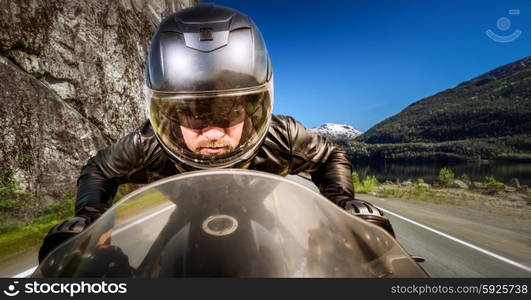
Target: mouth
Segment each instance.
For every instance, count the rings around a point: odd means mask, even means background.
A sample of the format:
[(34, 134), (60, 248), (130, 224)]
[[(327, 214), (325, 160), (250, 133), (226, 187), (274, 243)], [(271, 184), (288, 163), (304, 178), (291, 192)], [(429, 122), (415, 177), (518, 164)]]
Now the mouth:
[(202, 154), (218, 154), (223, 153), (227, 151), (227, 147), (226, 146), (224, 147), (201, 147), (199, 152)]

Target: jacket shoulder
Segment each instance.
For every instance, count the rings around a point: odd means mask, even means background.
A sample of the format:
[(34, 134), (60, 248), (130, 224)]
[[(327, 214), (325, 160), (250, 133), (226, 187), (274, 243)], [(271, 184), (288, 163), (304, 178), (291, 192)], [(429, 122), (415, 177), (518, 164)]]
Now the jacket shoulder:
[(291, 116), (277, 115), (272, 115), (271, 123), (267, 134), (264, 143), (271, 146), (275, 145), (278, 150), (284, 151), (290, 153), (291, 151), (290, 131), (292, 127), (290, 125), (294, 120)]
[(292, 123), (296, 122), (294, 118), (290, 116), (284, 115), (277, 115), (273, 114), (272, 116), (271, 123), (271, 127), (279, 128), (283, 129), (287, 129), (287, 128), (291, 122)]
[(121, 178), (128, 177), (142, 170), (150, 162), (151, 158), (155, 157), (160, 148), (149, 120), (143, 123), (137, 128), (125, 136), (121, 138), (114, 144), (104, 148), (99, 151), (94, 158), (95, 162), (103, 172), (107, 178)]
[(315, 134), (309, 130), (303, 125), (292, 117), (288, 116), (277, 116), (276, 121), (277, 126), (282, 127), (287, 136), (291, 155), (290, 172), (296, 173), (303, 170), (310, 171), (314, 169), (320, 164), (326, 162), (331, 153), (335, 151), (341, 151), (337, 147), (325, 138)]

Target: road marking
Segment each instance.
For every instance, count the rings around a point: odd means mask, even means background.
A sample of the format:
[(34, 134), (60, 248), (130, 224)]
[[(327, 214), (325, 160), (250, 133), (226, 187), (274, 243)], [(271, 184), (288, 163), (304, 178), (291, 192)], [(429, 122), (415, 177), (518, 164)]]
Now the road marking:
[(34, 266), (20, 273), (13, 276), (11, 277), (14, 278), (23, 278), (27, 277), (33, 273), (36, 270), (37, 266), (37, 265)]
[[(139, 219), (125, 226), (119, 228), (119, 229), (115, 230), (114, 235), (116, 235), (126, 230), (155, 216), (165, 212), (170, 209), (175, 207), (175, 203), (170, 205), (164, 208), (149, 215)], [(33, 273), (39, 265), (36, 265), (22, 272), (12, 276), (12, 278), (23, 278), (27, 277)]]
[(116, 235), (126, 230), (155, 216), (165, 212), (172, 208), (174, 208), (177, 206), (174, 204), (172, 204), (164, 208), (149, 215), (139, 219), (125, 226), (118, 228), (120, 229), (115, 230), (114, 234)]
[(454, 237), (442, 232), (407, 218), (387, 210), (380, 207), (377, 208), (381, 209), (385, 213), (396, 217), (413, 224), (444, 237), (458, 243), (483, 253), (487, 255), (519, 268), (529, 272), (531, 272), (531, 267), (525, 265), (517, 262), (492, 252), (484, 249), (472, 244)]

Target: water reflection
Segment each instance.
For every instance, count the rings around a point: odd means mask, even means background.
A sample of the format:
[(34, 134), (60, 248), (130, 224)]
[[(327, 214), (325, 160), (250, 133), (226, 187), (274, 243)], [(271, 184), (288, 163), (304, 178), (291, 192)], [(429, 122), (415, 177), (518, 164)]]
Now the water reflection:
[(456, 163), (452, 164), (446, 163), (423, 163), (419, 164), (407, 163), (388, 162), (386, 163), (358, 164), (353, 164), (353, 170), (357, 172), (361, 179), (368, 175), (375, 175), (380, 182), (388, 180), (393, 181), (399, 180), (404, 181), (409, 179), (414, 180), (418, 178), (422, 178), (427, 182), (431, 182), (438, 178), (439, 171), (443, 168), (449, 168), (455, 173), (455, 177), (458, 178), (465, 173), (474, 181), (484, 181), (486, 176), (494, 176), (497, 180), (508, 184), (512, 178), (518, 178), (520, 184), (531, 186), (531, 163), (491, 162), (469, 163)]

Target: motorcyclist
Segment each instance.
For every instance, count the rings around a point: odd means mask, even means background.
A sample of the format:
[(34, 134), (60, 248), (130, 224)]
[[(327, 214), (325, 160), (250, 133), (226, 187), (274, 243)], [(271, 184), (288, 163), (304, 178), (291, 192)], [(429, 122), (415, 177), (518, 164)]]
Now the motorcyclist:
[(119, 185), (125, 183), (147, 183), (169, 176), (193, 170), (217, 168), (244, 168), (268, 172), (284, 176), (304, 171), (308, 173), (323, 195), (341, 207), (356, 215), (393, 232), (391, 225), (382, 212), (368, 202), (355, 199), (351, 176), (351, 166), (345, 151), (325, 139), (311, 133), (291, 117), (272, 114), (273, 98), (273, 71), (267, 50), (259, 30), (249, 17), (233, 9), (209, 4), (199, 4), (193, 7), (176, 12), (162, 21), (152, 38), (146, 67), (147, 99), (149, 110), (149, 120), (111, 146), (101, 149), (82, 169), (78, 182), (75, 216), (52, 229), (45, 239), (39, 255), (40, 261), (59, 243), (83, 230), (110, 207)]

